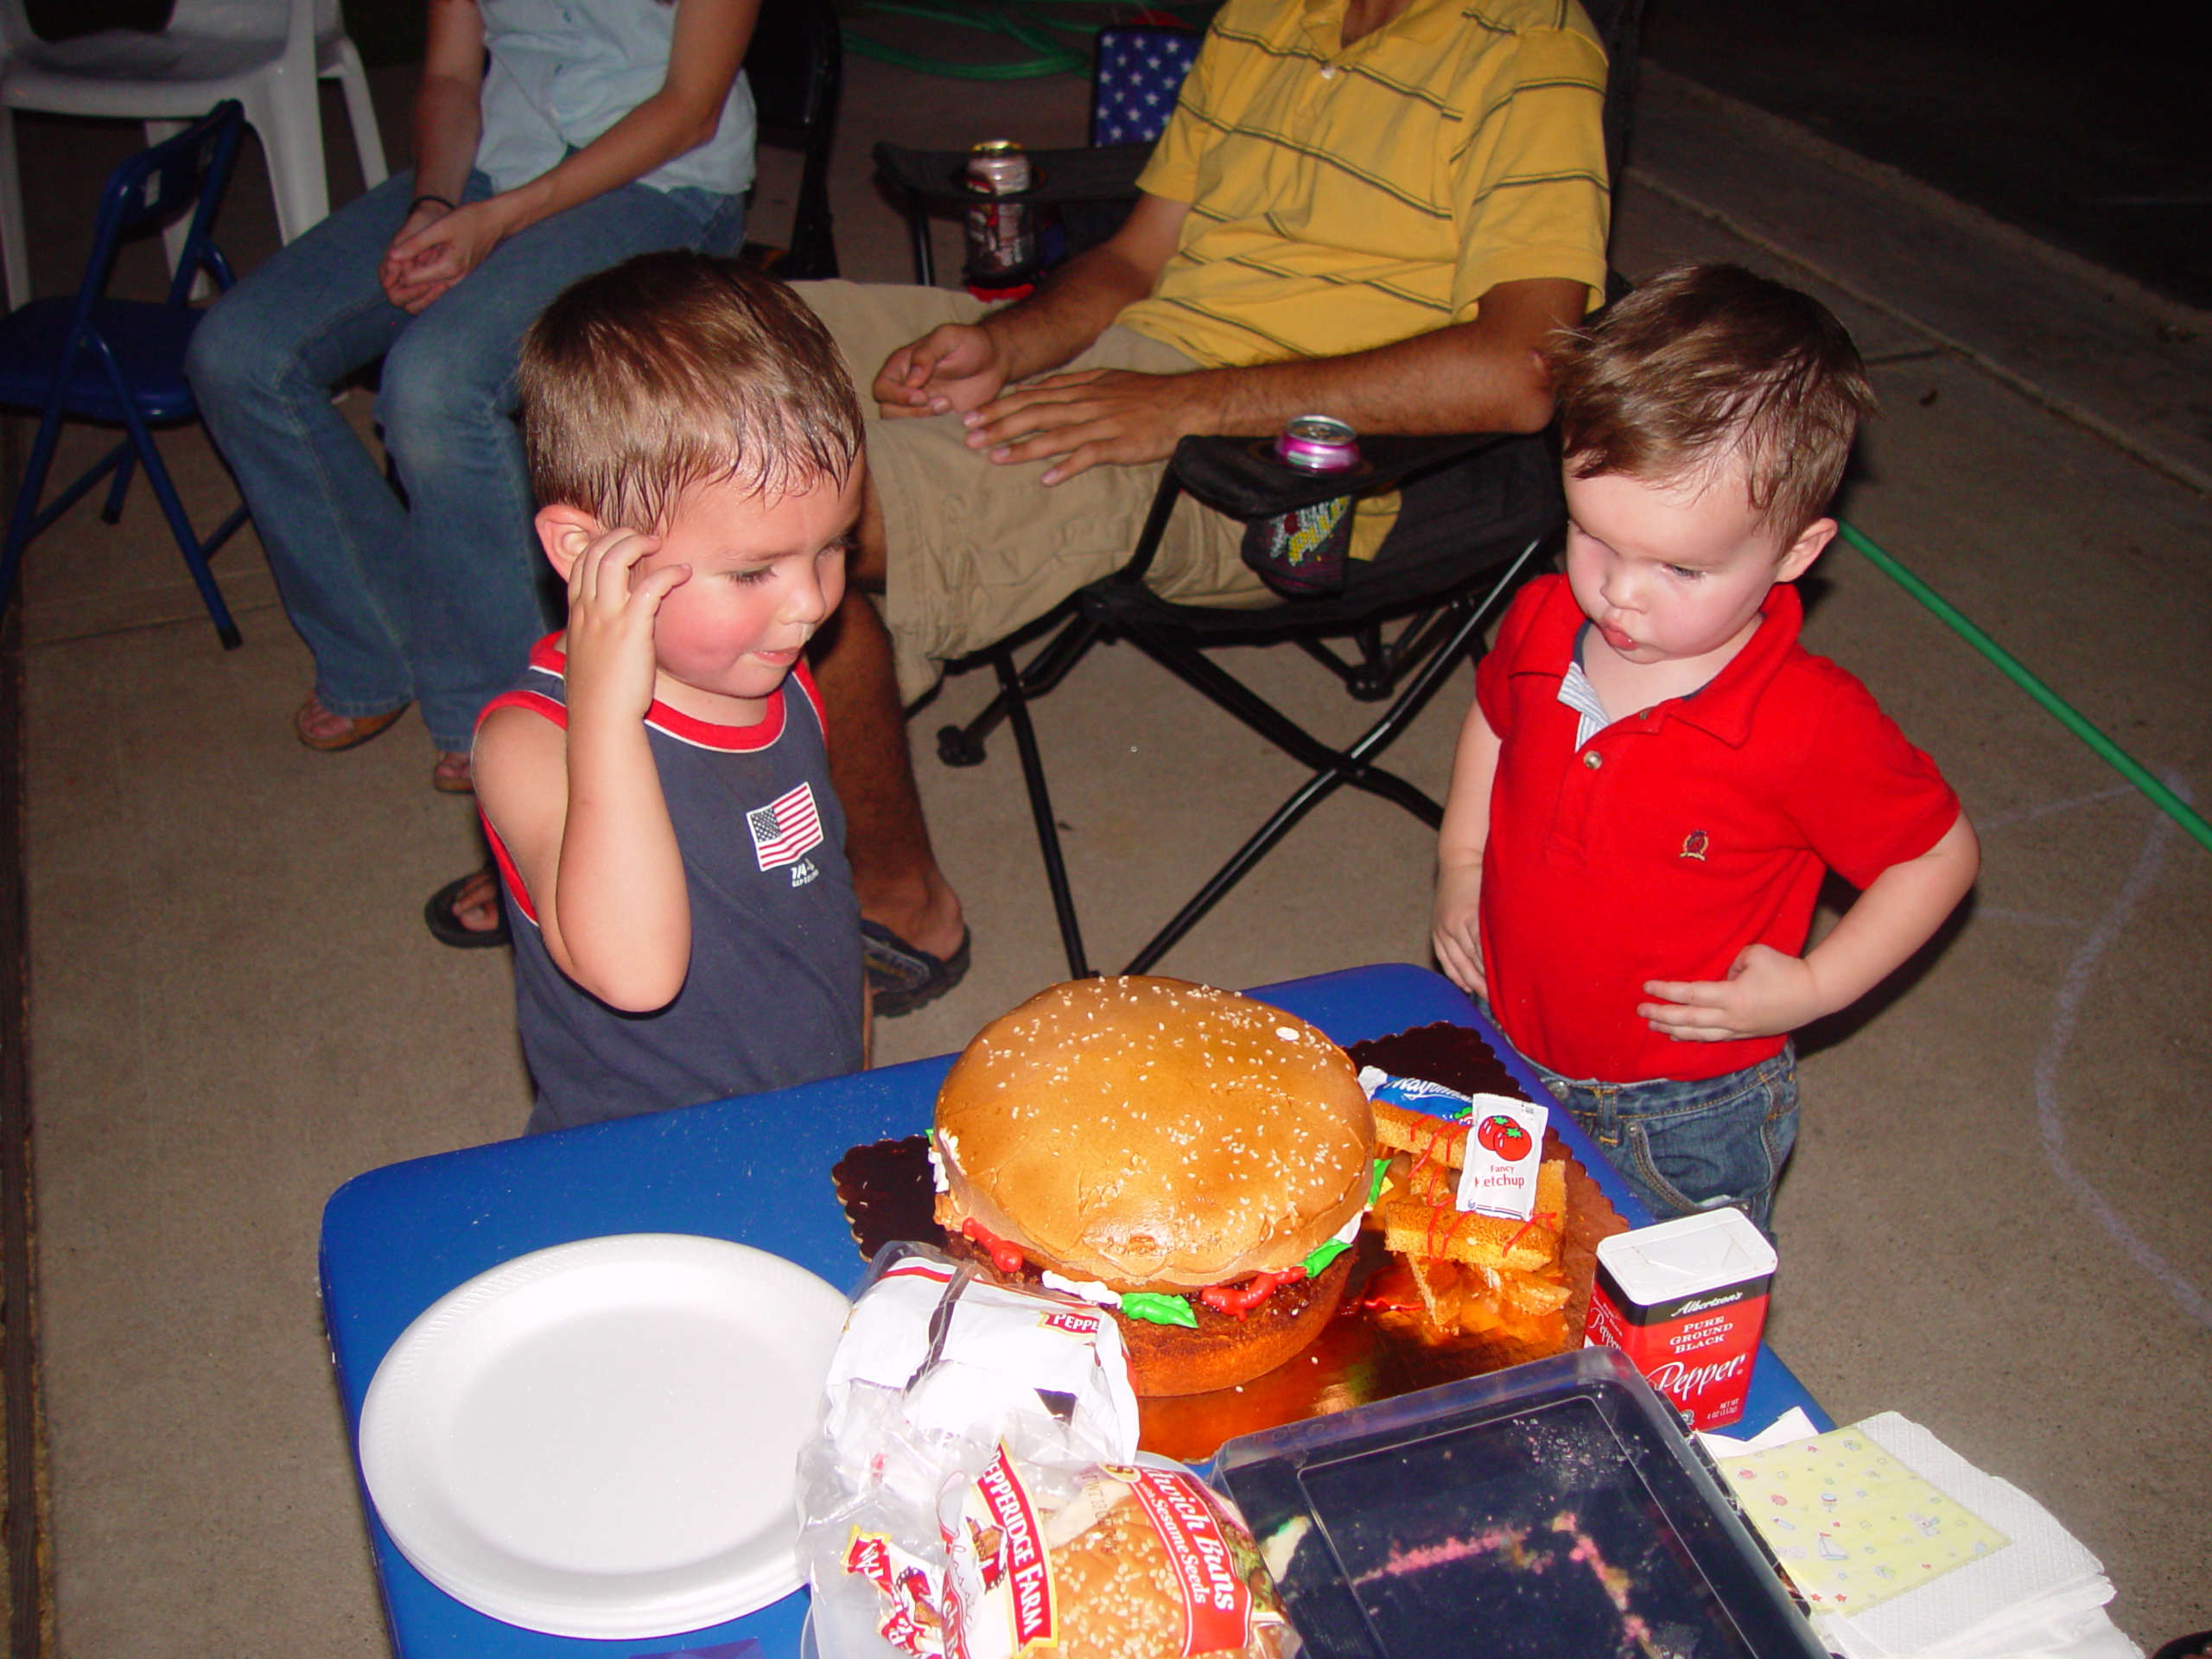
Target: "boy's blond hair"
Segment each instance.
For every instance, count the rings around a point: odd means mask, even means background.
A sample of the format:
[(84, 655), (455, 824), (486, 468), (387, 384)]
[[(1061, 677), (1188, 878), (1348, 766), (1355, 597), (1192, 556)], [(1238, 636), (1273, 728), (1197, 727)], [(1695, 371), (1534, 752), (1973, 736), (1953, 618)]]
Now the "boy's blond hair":
[(1825, 512), (1840, 482), (1858, 424), (1877, 408), (1863, 363), (1845, 327), (1817, 299), (1732, 264), (1706, 264), (1670, 269), (1606, 308), (1584, 328), (1556, 334), (1544, 353), (1554, 379), (1567, 467), (1577, 478), (1619, 474), (1649, 484), (1713, 480), (1732, 464), (1741, 470), (1759, 521), (1789, 547)]
[(552, 301), (524, 339), (518, 373), (529, 469), (539, 504), (582, 507), (606, 526), (663, 531), (684, 491), (701, 483), (732, 481), (769, 499), (850, 476), (863, 446), (861, 417), (846, 366), (826, 329), (788, 288), (728, 260), (679, 250), (645, 254), (575, 283)]

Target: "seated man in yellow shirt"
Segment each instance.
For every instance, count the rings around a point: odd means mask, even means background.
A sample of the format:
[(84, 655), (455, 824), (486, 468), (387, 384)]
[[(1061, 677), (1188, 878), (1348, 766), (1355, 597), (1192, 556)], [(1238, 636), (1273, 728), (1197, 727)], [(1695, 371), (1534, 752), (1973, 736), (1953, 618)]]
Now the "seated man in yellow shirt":
[[(1119, 565), (1133, 548), (1162, 462), (1186, 434), (1272, 435), (1288, 416), (1319, 411), (1374, 433), (1540, 432), (1553, 406), (1535, 346), (1603, 299), (1608, 198), (1601, 122), (1605, 60), (1578, 0), (1230, 0), (1217, 19), (1144, 175), (1137, 208), (1115, 238), (1062, 266), (1034, 295), (996, 312), (944, 289), (830, 283), (798, 285), (865, 384), (870, 490), (850, 568), (855, 583), (884, 593), (883, 613), (849, 594), (817, 666), (880, 1014), (902, 1014), (949, 988), (966, 967), (969, 944), (957, 897), (935, 862), (911, 772), (902, 713), (950, 660), (992, 642)], [(1162, 545), (1152, 585), (1183, 602), (1253, 603), (1265, 592), (1237, 554), (1242, 525), (1185, 500)], [(1360, 515), (1353, 556), (1392, 558), (1433, 511), (1415, 486), (1406, 537), (1390, 535), (1395, 497)], [(1529, 488), (1556, 489), (1550, 463), (1529, 443)]]

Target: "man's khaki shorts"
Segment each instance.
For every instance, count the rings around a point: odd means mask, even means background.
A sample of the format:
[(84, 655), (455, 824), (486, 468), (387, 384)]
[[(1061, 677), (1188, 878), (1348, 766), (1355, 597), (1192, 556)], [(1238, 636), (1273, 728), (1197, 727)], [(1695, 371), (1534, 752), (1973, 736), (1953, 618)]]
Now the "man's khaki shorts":
[[(964, 293), (918, 287), (837, 282), (796, 283), (796, 289), (829, 327), (848, 361), (867, 421), (868, 461), (884, 511), (888, 556), (884, 613), (896, 647), (900, 693), (909, 702), (928, 692), (946, 663), (991, 644), (1127, 562), (1153, 499), (1160, 467), (1102, 465), (1049, 489), (1036, 481), (1048, 463), (998, 467), (966, 445), (959, 415), (880, 420), (869, 387), (889, 354), (944, 322), (975, 323), (988, 308)], [(1155, 591), (1183, 602), (1236, 606), (1267, 603), (1272, 596), (1240, 559), (1241, 524), (1185, 497), (1179, 502), (1148, 579)], [(1198, 365), (1180, 351), (1116, 326), (1066, 368), (1118, 368), (1159, 374), (1185, 373)]]

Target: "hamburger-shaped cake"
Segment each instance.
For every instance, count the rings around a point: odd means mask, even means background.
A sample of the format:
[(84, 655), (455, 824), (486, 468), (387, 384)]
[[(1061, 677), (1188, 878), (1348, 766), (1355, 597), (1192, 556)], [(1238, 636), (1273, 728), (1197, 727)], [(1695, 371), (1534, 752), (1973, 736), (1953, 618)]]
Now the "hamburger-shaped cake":
[(1001, 1273), (1027, 1274), (1084, 1296), (1116, 1313), (1139, 1395), (1183, 1395), (1229, 1387), (1273, 1370), (1314, 1340), (1342, 1298), (1370, 1178), (1373, 1117), (1349, 1058), (1313, 1025), (1237, 995), (1171, 979), (1131, 976), (1056, 985), (984, 1028), (952, 1067), (937, 1101), (933, 1151), (943, 1179), (935, 1214), (951, 1241), (987, 1256)]

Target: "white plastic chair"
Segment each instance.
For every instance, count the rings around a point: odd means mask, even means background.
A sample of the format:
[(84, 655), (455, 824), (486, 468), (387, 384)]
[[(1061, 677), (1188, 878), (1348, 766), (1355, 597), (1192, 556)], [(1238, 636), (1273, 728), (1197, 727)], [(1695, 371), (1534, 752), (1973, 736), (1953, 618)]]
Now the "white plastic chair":
[(13, 111), (20, 109), (144, 121), (149, 143), (168, 137), (225, 99), (237, 98), (260, 138), (268, 162), (282, 238), (288, 243), (327, 214), (328, 204), (317, 79), (334, 78), (342, 86), (364, 178), (372, 186), (388, 174), (361, 60), (342, 26), (336, 0), (176, 0), (168, 28), (158, 34), (113, 29), (57, 43), (41, 41), (29, 25), (22, 0), (0, 0), (0, 262), (11, 308), (31, 298)]

